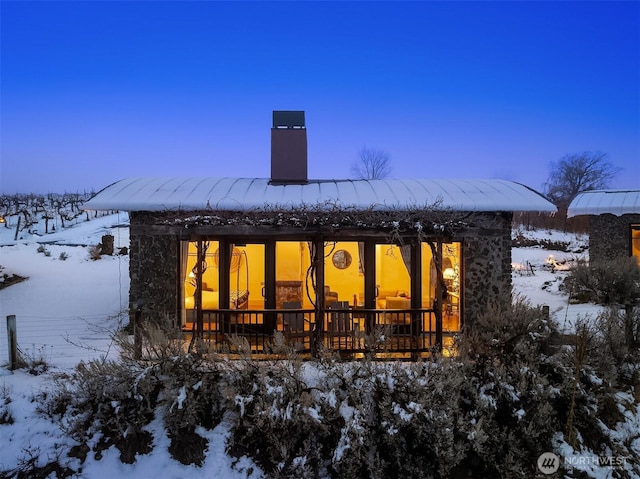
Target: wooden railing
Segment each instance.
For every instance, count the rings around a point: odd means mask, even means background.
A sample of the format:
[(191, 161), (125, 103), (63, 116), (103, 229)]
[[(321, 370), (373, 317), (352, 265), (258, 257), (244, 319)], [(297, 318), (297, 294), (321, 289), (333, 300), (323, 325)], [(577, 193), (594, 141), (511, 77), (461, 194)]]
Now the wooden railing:
[(458, 331), (439, 331), (434, 309), (398, 309), (390, 310), (350, 308), (346, 309), (327, 309), (323, 310), (305, 309), (241, 310), (234, 309), (220, 310), (206, 310), (202, 312), (202, 331), (198, 330), (195, 320), (184, 325), (183, 330), (187, 335), (198, 335), (214, 350), (226, 351), (233, 350), (234, 343), (241, 341), (250, 348), (252, 354), (265, 354), (273, 352), (275, 334), (280, 333), (285, 342), (300, 352), (316, 356), (324, 350), (337, 352), (345, 356), (362, 354), (410, 356), (441, 350), (443, 343), (451, 343), (451, 339)]

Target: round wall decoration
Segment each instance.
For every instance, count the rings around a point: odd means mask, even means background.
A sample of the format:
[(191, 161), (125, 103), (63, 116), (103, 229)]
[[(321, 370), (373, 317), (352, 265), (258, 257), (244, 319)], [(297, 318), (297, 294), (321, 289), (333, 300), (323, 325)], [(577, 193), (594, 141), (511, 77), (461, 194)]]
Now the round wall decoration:
[(348, 268), (351, 264), (352, 260), (351, 254), (346, 250), (340, 249), (335, 252), (332, 257), (332, 262), (335, 267), (339, 269), (344, 269)]

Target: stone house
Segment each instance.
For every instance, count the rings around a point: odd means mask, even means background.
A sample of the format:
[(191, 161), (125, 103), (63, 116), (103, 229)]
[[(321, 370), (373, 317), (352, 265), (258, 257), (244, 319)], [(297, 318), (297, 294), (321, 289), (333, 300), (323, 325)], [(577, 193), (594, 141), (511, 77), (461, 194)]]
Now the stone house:
[(110, 185), (85, 204), (84, 209), (128, 211), (130, 220), (130, 312), (152, 322), (170, 321), (187, 335), (208, 341), (209, 347), (227, 351), (232, 338), (242, 337), (255, 353), (267, 352), (276, 332), (300, 349), (316, 355), (322, 347), (356, 355), (375, 348), (380, 354), (419, 355), (452, 344), (454, 337), (492, 300), (511, 292), (511, 222), (514, 211), (556, 212), (556, 208), (537, 192), (521, 184), (502, 180), (432, 180), (422, 179), (340, 180), (313, 180), (307, 178), (307, 143), (303, 112), (274, 112), (271, 155), (271, 178), (129, 178)]
[(597, 262), (634, 256), (640, 261), (640, 189), (634, 190), (596, 190), (579, 193), (570, 204), (568, 210), (568, 217), (589, 215), (589, 251), (590, 261)]

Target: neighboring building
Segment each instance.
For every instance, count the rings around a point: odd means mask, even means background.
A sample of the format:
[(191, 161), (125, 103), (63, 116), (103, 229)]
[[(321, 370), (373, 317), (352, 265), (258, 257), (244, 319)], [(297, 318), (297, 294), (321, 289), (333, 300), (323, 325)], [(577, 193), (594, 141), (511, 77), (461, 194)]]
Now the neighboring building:
[(305, 350), (317, 353), (321, 347), (357, 354), (376, 347), (388, 353), (417, 355), (446, 345), (493, 300), (511, 292), (511, 223), (513, 211), (556, 212), (556, 208), (540, 194), (521, 184), (502, 180), (308, 180), (307, 175), (307, 146), (304, 112), (274, 112), (271, 159), (271, 178), (142, 178), (122, 180), (107, 187), (85, 204), (84, 209), (129, 211), (130, 221), (130, 314), (140, 313), (147, 321), (172, 321), (185, 332), (207, 340), (210, 346), (226, 351), (234, 334), (245, 338), (254, 352), (266, 351), (276, 330)]
[(584, 215), (589, 215), (589, 251), (590, 261), (597, 262), (634, 256), (640, 261), (640, 189), (633, 190), (596, 190), (579, 193), (570, 204), (568, 210), (568, 217)]

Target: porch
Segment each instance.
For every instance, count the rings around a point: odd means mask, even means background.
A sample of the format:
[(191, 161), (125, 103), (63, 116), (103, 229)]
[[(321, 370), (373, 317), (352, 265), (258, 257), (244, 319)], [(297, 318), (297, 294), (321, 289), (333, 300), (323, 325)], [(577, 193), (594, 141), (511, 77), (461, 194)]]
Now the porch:
[(429, 355), (436, 351), (450, 352), (454, 346), (454, 337), (460, 333), (458, 316), (444, 311), (439, 322), (435, 309), (368, 309), (341, 304), (323, 310), (307, 309), (284, 303), (283, 309), (263, 309), (247, 310), (229, 309), (203, 310), (201, 322), (197, 320), (194, 310), (182, 327), (184, 336), (201, 338), (208, 350), (223, 353), (240, 353), (239, 343), (253, 355), (270, 355), (274, 353), (276, 334), (280, 334), (285, 343), (301, 355), (317, 356), (323, 351), (338, 353), (341, 357), (354, 358), (367, 354), (382, 358), (415, 358)]

